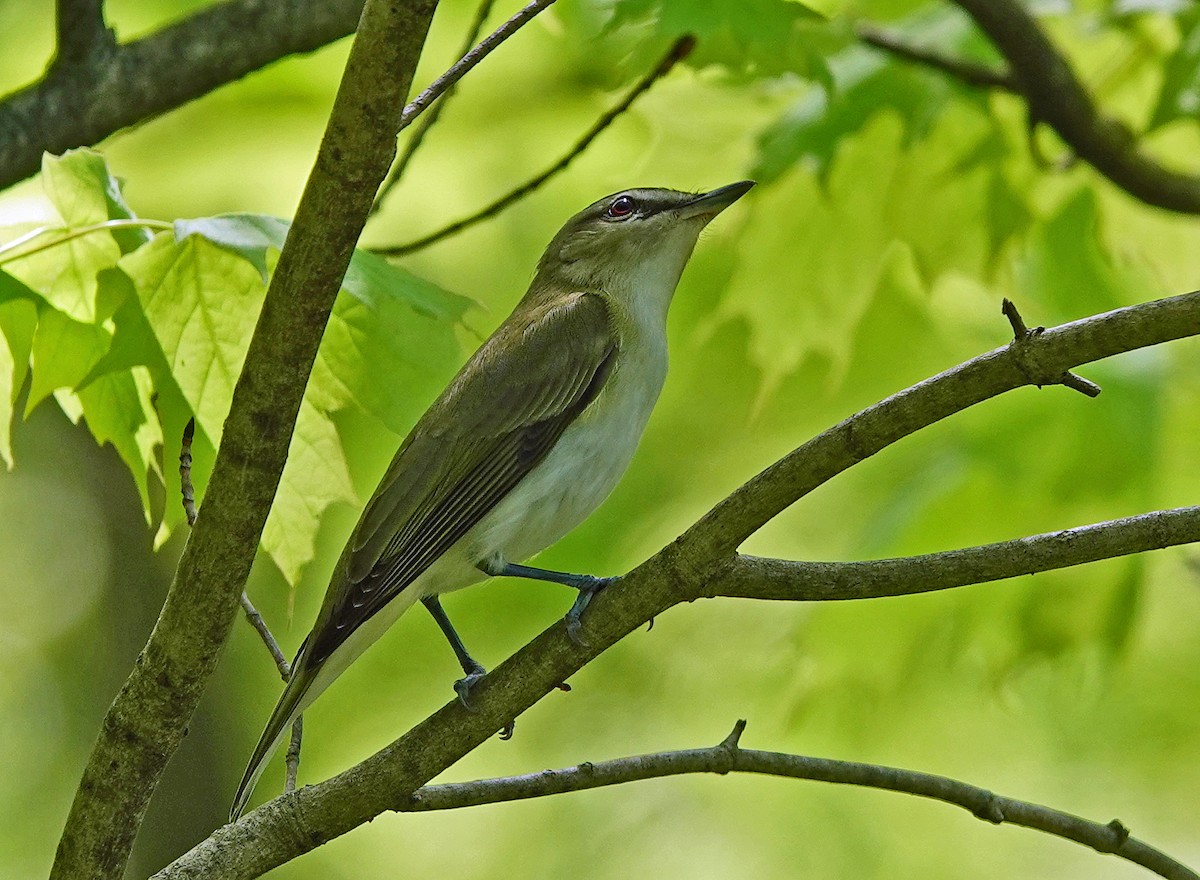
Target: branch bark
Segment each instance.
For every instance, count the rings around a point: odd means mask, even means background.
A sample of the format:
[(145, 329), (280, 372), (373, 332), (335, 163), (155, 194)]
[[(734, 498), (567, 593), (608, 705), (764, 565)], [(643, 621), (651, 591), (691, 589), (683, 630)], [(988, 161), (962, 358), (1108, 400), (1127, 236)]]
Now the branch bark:
[(318, 155), (264, 302), (235, 391), (204, 504), (186, 546), (157, 623), (132, 672), (107, 713), (67, 820), (51, 876), (62, 879), (120, 877), (148, 802), (167, 760), (174, 752), (226, 641), (286, 456), (294, 423), (321, 336), (375, 191), (393, 157), (401, 112), (434, 9), (436, 0), (400, 4), (369, 0)]
[[(1052, 384), (1069, 369), (1094, 360), (1200, 333), (1200, 291), (1118, 310), (1064, 325), (980, 356), (866, 409), (808, 442), (734, 492), (681, 537), (596, 598), (584, 622), (586, 646), (570, 641), (561, 622), (553, 625), (492, 672), (472, 691), (472, 712), (453, 700), (380, 752), (330, 780), (277, 798), (222, 829), (158, 874), (159, 880), (206, 877), (218, 870), (227, 878), (253, 878), (391, 809), (559, 685), (610, 646), (674, 605), (711, 594), (712, 584), (733, 583), (737, 546), (772, 517), (823, 482), (899, 439), (1002, 392), (1033, 384)], [(1118, 540), (1111, 547), (1114, 556), (1126, 551)]]
[(0, 189), (38, 172), (43, 152), (59, 153), (74, 147), (95, 143), (121, 129), (168, 111), (287, 55), (311, 51), (354, 32), (364, 0), (226, 0), (134, 42), (118, 45), (103, 25), (100, 0), (58, 0), (59, 42), (57, 55), (43, 78), (0, 100)]
[(1183, 213), (1200, 213), (1200, 177), (1166, 169), (1141, 151), (1132, 132), (1118, 122), (1102, 115), (1062, 54), (1054, 46), (1027, 8), (1017, 0), (952, 0), (972, 17), (1009, 63), (1012, 76), (1028, 104), (1031, 121), (1048, 123), (1077, 155), (1126, 192), (1148, 204)]
[(938, 775), (892, 767), (740, 748), (739, 741), (746, 722), (738, 721), (730, 735), (718, 745), (708, 748), (660, 752), (523, 775), (422, 787), (394, 808), (401, 813), (452, 809), (540, 797), (685, 774), (742, 772), (876, 788), (929, 798), (962, 807), (980, 819), (995, 824), (1007, 823), (1039, 830), (1133, 862), (1169, 880), (1200, 880), (1197, 874), (1164, 853), (1131, 836), (1128, 830), (1117, 819), (1106, 824), (1090, 821), (1056, 809), (999, 795), (980, 787)]
[(858, 562), (809, 562), (739, 555), (734, 563), (707, 584), (703, 595), (791, 601), (829, 601), (908, 595), (989, 582), (1191, 543), (1200, 542), (1200, 506), (1158, 511), (1086, 526), (968, 548), (901, 558)]

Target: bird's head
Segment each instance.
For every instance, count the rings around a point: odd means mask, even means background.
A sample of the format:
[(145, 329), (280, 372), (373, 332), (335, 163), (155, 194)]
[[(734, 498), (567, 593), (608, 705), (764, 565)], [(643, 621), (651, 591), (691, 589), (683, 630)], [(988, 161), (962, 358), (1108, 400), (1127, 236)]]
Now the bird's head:
[(600, 199), (570, 219), (549, 244), (538, 266), (539, 278), (583, 289), (608, 291), (616, 295), (645, 285), (649, 281), (674, 288), (701, 232), (709, 221), (753, 187), (754, 181), (741, 181), (701, 194), (659, 188), (627, 189)]

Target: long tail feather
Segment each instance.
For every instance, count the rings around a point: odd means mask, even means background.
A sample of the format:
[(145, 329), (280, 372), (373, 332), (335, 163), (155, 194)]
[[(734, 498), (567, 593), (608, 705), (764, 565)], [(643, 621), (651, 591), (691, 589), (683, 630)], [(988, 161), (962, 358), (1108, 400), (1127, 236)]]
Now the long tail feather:
[(302, 650), (293, 664), (293, 673), (273, 711), (253, 752), (239, 786), (230, 811), (230, 821), (236, 821), (243, 811), (269, 759), (301, 713), (311, 700), (304, 700), (316, 676), (316, 670), (310, 670), (304, 660), (304, 653)]

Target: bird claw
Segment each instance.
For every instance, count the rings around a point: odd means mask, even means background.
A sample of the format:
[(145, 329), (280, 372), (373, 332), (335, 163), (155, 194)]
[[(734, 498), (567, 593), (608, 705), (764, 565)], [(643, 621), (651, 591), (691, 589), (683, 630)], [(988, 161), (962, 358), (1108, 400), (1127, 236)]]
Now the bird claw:
[(515, 721), (508, 721), (499, 733), (499, 740), (506, 741), (511, 740), (513, 736), (515, 727)]
[(469, 695), (472, 688), (486, 676), (486, 671), (481, 665), (467, 674), (464, 678), (457, 680), (454, 684), (453, 688), (464, 708), (471, 712), (475, 711), (469, 700)]
[(566, 632), (569, 639), (579, 647), (586, 648), (590, 647), (589, 643), (583, 639), (580, 633), (582, 623), (581, 619), (593, 596), (605, 588), (617, 582), (620, 577), (598, 577), (588, 575), (581, 577), (578, 587), (579, 594), (565, 618), (566, 624)]

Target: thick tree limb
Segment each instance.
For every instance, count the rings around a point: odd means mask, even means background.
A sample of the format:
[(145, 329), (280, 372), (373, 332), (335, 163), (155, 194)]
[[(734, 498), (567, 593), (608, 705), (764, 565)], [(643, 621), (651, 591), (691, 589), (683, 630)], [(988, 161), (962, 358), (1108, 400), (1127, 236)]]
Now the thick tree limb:
[(0, 100), (0, 189), (38, 172), (43, 152), (59, 153), (77, 146), (94, 144), (117, 131), (177, 107), (287, 55), (311, 51), (354, 32), (364, 0), (226, 0), (132, 43), (117, 45), (103, 25), (100, 0), (58, 0), (59, 51), (44, 78)]
[(106, 715), (66, 823), (51, 876), (64, 879), (120, 877), (147, 804), (166, 763), (175, 750), (227, 638), (286, 457), (294, 423), (323, 330), (376, 189), (392, 160), (401, 111), (434, 9), (434, 0), (401, 4), (368, 0), (321, 147), (266, 297), (237, 383), (204, 503), (184, 551), (158, 621), (131, 674)]
[[(365, 822), (400, 803), (563, 682), (607, 648), (675, 604), (711, 594), (711, 584), (736, 584), (737, 546), (767, 521), (816, 486), (901, 438), (1002, 392), (1031, 384), (1049, 384), (1073, 367), (1110, 356), (1200, 333), (1200, 291), (1114, 311), (1044, 331), (1020, 350), (1014, 344), (989, 352), (866, 409), (800, 447), (728, 497), (677, 540), (597, 597), (584, 620), (586, 646), (571, 642), (561, 622), (550, 627), (492, 672), (472, 692), (473, 712), (452, 701), (390, 745), (337, 777), (277, 798), (219, 830), (157, 875), (160, 880), (207, 877), (216, 871), (233, 880), (255, 877)], [(1124, 552), (1116, 541), (1113, 556)]]
[(872, 598), (915, 594), (992, 581), (1063, 568), (1200, 541), (1200, 506), (1153, 512), (1107, 522), (979, 546), (911, 557), (859, 562), (807, 562), (739, 555), (734, 563), (706, 585), (704, 595), (795, 601), (823, 601)]
[(973, 18), (1009, 63), (1011, 74), (1028, 103), (1031, 121), (1049, 124), (1077, 155), (1126, 192), (1148, 204), (1183, 213), (1200, 213), (1200, 177), (1166, 169), (1141, 151), (1132, 133), (1120, 123), (1102, 115), (1062, 54), (1054, 46), (1025, 6), (1018, 0), (952, 0)]
[(1136, 863), (1169, 880), (1200, 880), (1198, 875), (1164, 853), (1136, 839), (1116, 820), (1103, 825), (1045, 806), (997, 795), (990, 791), (946, 777), (892, 767), (740, 748), (739, 741), (746, 721), (739, 721), (724, 742), (709, 748), (660, 752), (517, 776), (428, 786), (418, 790), (394, 808), (401, 812), (426, 812), (513, 801), (692, 773), (750, 773), (869, 787), (916, 795), (962, 807), (980, 819), (994, 824), (1009, 823), (1042, 831)]

